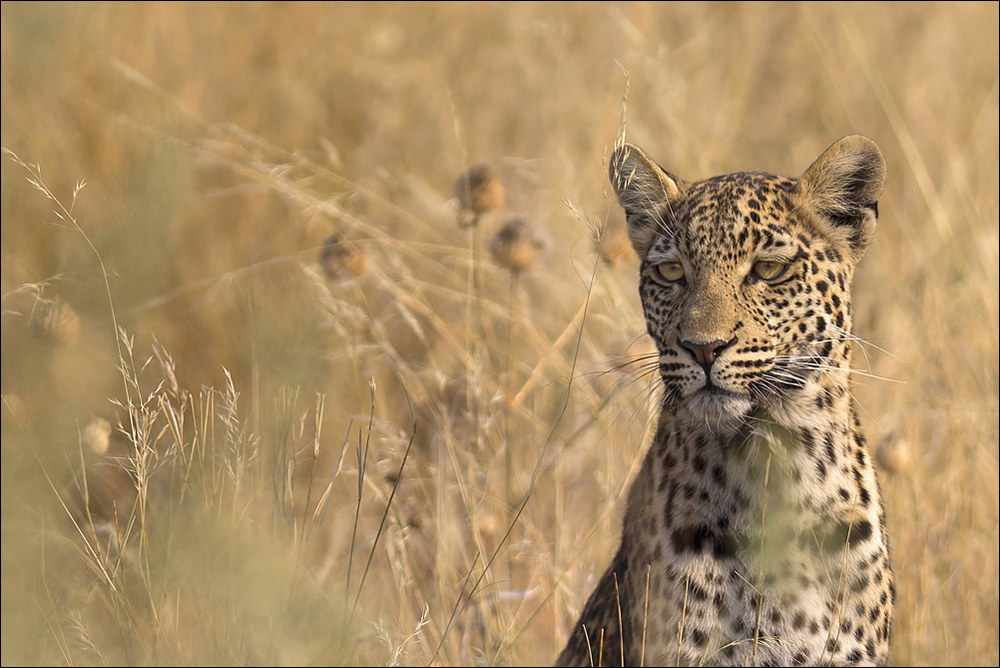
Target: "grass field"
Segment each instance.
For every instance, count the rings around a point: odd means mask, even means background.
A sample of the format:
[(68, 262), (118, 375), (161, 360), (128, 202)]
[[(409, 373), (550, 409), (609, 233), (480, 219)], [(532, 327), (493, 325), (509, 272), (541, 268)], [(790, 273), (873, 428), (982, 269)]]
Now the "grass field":
[[(5, 2), (0, 10), (2, 182), (2, 664), (544, 664), (552, 661), (616, 546), (624, 491), (650, 436), (652, 381), (633, 360), (648, 349), (636, 292), (637, 264), (619, 247), (621, 214), (609, 191), (604, 164), (619, 130), (673, 172), (690, 181), (744, 168), (797, 176), (834, 140), (849, 133), (873, 137), (886, 156), (889, 176), (877, 235), (855, 282), (856, 365), (865, 371), (853, 387), (881, 472), (899, 592), (894, 623), (894, 664), (997, 665), (1000, 660), (1000, 465), (998, 461), (998, 191), (998, 3), (805, 4), (46, 4)], [(460, 229), (454, 184), (464, 169), (485, 161), (504, 184), (504, 205)], [(495, 234), (512, 216), (524, 219), (532, 251), (518, 272), (497, 263)], [(592, 238), (606, 229), (602, 255)]]

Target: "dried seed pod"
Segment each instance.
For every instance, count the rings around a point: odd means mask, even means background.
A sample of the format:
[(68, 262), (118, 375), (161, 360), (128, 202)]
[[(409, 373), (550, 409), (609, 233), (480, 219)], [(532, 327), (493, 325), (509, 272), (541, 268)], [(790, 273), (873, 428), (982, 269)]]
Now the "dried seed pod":
[(108, 451), (110, 444), (110, 439), (112, 432), (112, 425), (106, 420), (99, 417), (94, 417), (84, 428), (81, 435), (81, 439), (84, 446), (92, 453), (98, 455), (103, 455)]
[(515, 273), (526, 271), (533, 266), (537, 259), (538, 252), (545, 247), (544, 243), (530, 228), (525, 220), (520, 217), (514, 217), (499, 229), (491, 241), (490, 250), (494, 261), (499, 265), (506, 268)]
[(75, 311), (67, 304), (58, 299), (39, 303), (31, 317), (30, 324), (34, 336), (40, 340), (53, 345), (64, 345), (69, 346), (75, 344), (80, 334), (80, 320)]
[(366, 251), (345, 237), (339, 230), (326, 239), (320, 252), (318, 262), (329, 280), (346, 280), (364, 275), (369, 270), (370, 258)]
[(630, 262), (636, 259), (635, 252), (627, 234), (626, 224), (623, 218), (616, 215), (608, 220), (603, 230), (595, 230), (592, 239), (596, 250), (603, 262), (614, 268), (623, 262)]
[(491, 537), (495, 535), (500, 527), (500, 523), (496, 515), (486, 510), (479, 510), (476, 514), (475, 521), (481, 535)]
[(484, 163), (480, 163), (473, 166), (463, 173), (455, 183), (454, 194), (459, 206), (459, 226), (468, 227), (477, 224), (482, 214), (498, 209), (503, 205), (505, 192), (502, 182), (489, 166)]
[(114, 523), (116, 518), (127, 518), (136, 499), (137, 484), (125, 462), (122, 458), (103, 455), (93, 458), (86, 467), (86, 486), (77, 486), (73, 493), (74, 503), (73, 514), (79, 518), (88, 521), (92, 519), (97, 523), (110, 521)]
[(911, 445), (907, 440), (899, 437), (894, 432), (883, 437), (876, 448), (875, 459), (883, 470), (893, 473), (904, 473), (910, 471), (914, 464)]

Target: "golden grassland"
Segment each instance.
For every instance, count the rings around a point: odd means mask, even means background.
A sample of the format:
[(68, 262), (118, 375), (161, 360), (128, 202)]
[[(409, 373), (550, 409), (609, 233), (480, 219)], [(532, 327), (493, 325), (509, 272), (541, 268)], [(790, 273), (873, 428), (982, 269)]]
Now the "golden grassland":
[[(58, 4), (2, 4), (2, 165), (2, 663), (526, 664), (551, 662), (616, 545), (623, 492), (648, 439), (655, 387), (640, 358), (648, 350), (635, 288), (637, 267), (621, 244), (619, 211), (607, 192), (605, 159), (625, 117), (627, 137), (686, 180), (747, 168), (796, 176), (833, 140), (855, 132), (876, 139), (890, 170), (877, 237), (855, 282), (856, 396), (879, 461), (899, 591), (892, 645), (896, 664), (998, 665), (998, 569), (998, 7), (997, 3), (813, 4)], [(462, 229), (453, 186), (463, 169), (485, 161), (503, 185), (503, 204)], [(591, 238), (607, 229), (599, 256)]]

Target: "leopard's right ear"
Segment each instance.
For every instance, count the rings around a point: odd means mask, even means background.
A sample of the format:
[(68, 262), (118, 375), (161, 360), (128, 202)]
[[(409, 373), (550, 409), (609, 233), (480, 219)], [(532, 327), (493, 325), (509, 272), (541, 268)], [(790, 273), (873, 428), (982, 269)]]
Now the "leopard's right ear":
[(672, 218), (672, 203), (680, 198), (686, 185), (648, 158), (642, 150), (631, 144), (624, 144), (617, 147), (612, 155), (609, 166), (609, 176), (618, 199), (626, 214), (628, 236), (639, 258), (644, 259), (659, 231), (668, 231)]

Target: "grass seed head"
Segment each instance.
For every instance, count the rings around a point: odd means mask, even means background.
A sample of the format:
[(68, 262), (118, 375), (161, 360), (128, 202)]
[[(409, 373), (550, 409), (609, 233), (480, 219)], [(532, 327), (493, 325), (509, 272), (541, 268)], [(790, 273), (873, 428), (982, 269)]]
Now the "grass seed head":
[(537, 259), (538, 252), (544, 248), (545, 244), (533, 231), (524, 219), (520, 217), (514, 217), (501, 227), (494, 236), (491, 242), (490, 249), (494, 261), (499, 265), (515, 273), (526, 271), (534, 265)]
[(76, 343), (80, 334), (80, 320), (75, 311), (68, 304), (58, 299), (51, 301), (43, 302), (35, 310), (30, 321), (31, 330), (36, 338), (48, 344), (70, 346)]

